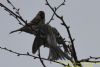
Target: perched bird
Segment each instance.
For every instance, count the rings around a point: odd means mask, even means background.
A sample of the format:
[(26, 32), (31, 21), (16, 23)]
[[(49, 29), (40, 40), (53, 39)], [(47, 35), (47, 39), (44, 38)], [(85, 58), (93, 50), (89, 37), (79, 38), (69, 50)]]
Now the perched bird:
[[(11, 32), (10, 33), (10, 34), (15, 32), (20, 31), (28, 33), (36, 36), (32, 47), (32, 53), (35, 54), (36, 52), (40, 47), (40, 46), (44, 45), (44, 47), (48, 47), (50, 50), (48, 59), (52, 60), (63, 59), (67, 59), (72, 61), (72, 60), (68, 55), (66, 52), (68, 52), (68, 48), (64, 41), (64, 40), (60, 34), (57, 30), (56, 28), (52, 27), (48, 24), (45, 24), (45, 15), (44, 11), (39, 11), (35, 18), (31, 21), (29, 22), (31, 23), (27, 23), (28, 25), (23, 26), (23, 27), (18, 29)], [(62, 44), (64, 49), (64, 52), (62, 51), (58, 44)]]
[(54, 28), (47, 24), (42, 25), (40, 26), (34, 41), (33, 44), (32, 49), (32, 53), (35, 54), (39, 48), (43, 45), (44, 47), (48, 47), (49, 49), (49, 54), (48, 59), (51, 60), (55, 60), (62, 59), (60, 60), (64, 59), (67, 59), (71, 61), (72, 61), (71, 57), (67, 56), (69, 55), (67, 54), (61, 50), (61, 49), (57, 43), (56, 35), (53, 30), (54, 30)]
[(30, 21), (30, 23), (26, 23), (28, 24), (23, 27), (18, 29), (11, 32), (10, 33), (10, 34), (18, 31), (22, 31), (28, 33), (36, 35), (37, 30), (38, 32), (38, 27), (43, 24), (45, 24), (45, 15), (44, 11), (39, 11), (37, 15), (36, 14), (35, 18)]
[[(16, 30), (10, 32), (10, 34), (15, 32), (20, 31), (25, 32), (31, 34), (36, 35), (38, 30), (41, 25), (45, 24), (45, 15), (44, 11), (39, 11), (37, 15), (36, 14), (35, 18), (30, 21), (31, 22), (27, 24), (29, 25), (26, 25), (23, 27)], [(65, 51), (68, 52), (68, 49), (66, 48), (68, 48), (64, 41), (62, 37), (56, 29), (52, 27), (53, 32), (57, 35), (55, 36), (58, 44), (62, 44)]]

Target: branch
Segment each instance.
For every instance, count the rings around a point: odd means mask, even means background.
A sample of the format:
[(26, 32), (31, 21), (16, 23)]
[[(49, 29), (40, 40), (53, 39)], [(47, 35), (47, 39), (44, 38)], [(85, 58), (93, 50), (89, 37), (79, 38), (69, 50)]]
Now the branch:
[[(27, 25), (27, 21), (26, 21), (19, 15), (18, 15), (11, 10), (1, 3), (0, 2), (0, 6), (4, 8), (4, 10), (5, 10), (12, 16), (18, 20), (19, 19)], [(21, 24), (23, 23), (18, 23)]]
[(17, 10), (15, 6), (9, 1), (11, 0), (7, 0), (7, 2), (14, 8), (12, 9), (16, 9)]
[[(88, 58), (82, 59), (78, 62), (85, 62), (96, 63), (100, 63), (100, 61), (96, 61), (100, 59), (100, 57), (91, 57), (91, 56)], [(94, 61), (93, 62), (93, 60), (94, 60)]]
[(40, 51), (40, 47), (38, 51), (39, 54), (38, 55), (41, 62), (43, 66), (44, 67), (46, 67), (42, 59), (41, 58)]
[(55, 20), (53, 18), (55, 14), (53, 13), (52, 17), (50, 19), (47, 23), (48, 24), (53, 20)]
[[(75, 65), (74, 66), (76, 67), (77, 65), (81, 67), (82, 67), (81, 63), (78, 61), (75, 49), (74, 44), (74, 39), (72, 37), (69, 29), (70, 27), (66, 25), (65, 20), (64, 22), (63, 16), (59, 16), (49, 3), (48, 0), (45, 0), (47, 4), (48, 7), (49, 5), (49, 7), (53, 12), (56, 16), (58, 18), (63, 22), (61, 23), (66, 29), (71, 43), (71, 47), (72, 51), (71, 49), (71, 55), (73, 58), (75, 62)], [(65, 0), (64, 1), (62, 4), (63, 6), (65, 4)], [(58, 9), (60, 7), (59, 5)]]
[[(0, 6), (4, 8), (9, 14), (19, 21), (19, 24), (24, 26), (20, 21), (20, 19), (23, 23), (24, 21), (24, 24), (28, 26), (28, 28), (29, 26), (32, 32), (33, 30), (32, 26), (31, 26), (26, 23), (28, 22), (24, 20), (20, 14), (18, 10), (16, 15), (16, 13), (15, 13), (11, 10), (5, 6), (1, 3), (0, 2)], [(9, 2), (10, 4), (12, 3), (8, 0), (8, 4)], [(14, 6), (14, 8), (15, 8), (15, 7)], [(17, 9), (16, 8), (16, 10), (17, 10)]]
[[(51, 18), (47, 23), (48, 24), (52, 21), (55, 14), (54, 12), (56, 12), (61, 6), (65, 5), (65, 0), (57, 7), (51, 8), (54, 10), (53, 14)], [(47, 1), (46, 4), (47, 5), (48, 5)]]
[[(11, 0), (7, 0), (8, 4), (10, 4), (12, 7), (14, 11), (15, 9), (15, 14), (16, 14), (21, 17), (20, 13), (19, 12), (20, 9), (18, 9), (9, 1)], [(15, 18), (19, 21), (20, 26), (21, 25), (23, 24), (17, 19), (19, 18)]]
[(4, 47), (0, 47), (0, 49), (4, 50), (17, 55), (18, 56), (27, 56), (35, 58), (33, 59), (38, 59), (36, 58), (40, 59), (52, 62), (60, 64), (64, 66), (68, 66), (65, 64), (60, 62), (49, 60), (45, 58), (41, 58), (36, 56), (31, 55), (29, 52), (25, 53), (26, 54), (22, 53), (16, 52), (5, 47), (3, 48)]
[[(58, 18), (62, 21), (61, 25), (62, 23), (63, 27), (64, 25), (67, 30), (69, 37), (69, 38), (71, 42), (73, 51), (72, 49), (72, 55), (76, 63), (78, 61), (75, 49), (72, 36), (71, 35), (69, 28), (69, 26), (67, 26), (63, 18), (63, 16), (59, 16), (52, 7), (49, 3), (48, 0), (45, 0), (47, 4), (49, 7), (57, 17)], [(65, 2), (65, 0), (64, 1), (62, 4), (66, 3)], [(60, 7), (59, 5), (58, 9)]]

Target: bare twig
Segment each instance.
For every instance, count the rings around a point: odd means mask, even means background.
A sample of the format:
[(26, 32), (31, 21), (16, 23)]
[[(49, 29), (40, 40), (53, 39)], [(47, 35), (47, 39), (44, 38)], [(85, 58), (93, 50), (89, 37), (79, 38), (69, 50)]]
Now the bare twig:
[(53, 13), (52, 17), (50, 19), (47, 23), (48, 24), (53, 20), (55, 20), (53, 18), (55, 14)]
[[(55, 14), (55, 13), (61, 6), (65, 5), (65, 2), (67, 1), (64, 0), (61, 4), (54, 8), (51, 7), (54, 11), (52, 16), (48, 23), (47, 23), (48, 25), (51, 21), (52, 19), (53, 21), (53, 18)], [(65, 41), (66, 43), (65, 39), (65, 37), (62, 42), (62, 43), (66, 45), (66, 44)], [(49, 4), (47, 0), (46, 5), (48, 5)], [(68, 43), (70, 42), (68, 41), (67, 41)], [(51, 5), (50, 4), (50, 6), (51, 6)], [(69, 49), (70, 51), (70, 48)]]
[[(81, 63), (78, 61), (75, 49), (74, 44), (74, 39), (72, 37), (69, 29), (70, 27), (66, 25), (65, 20), (64, 22), (63, 16), (59, 16), (49, 3), (48, 0), (45, 0), (50, 9), (51, 9), (56, 16), (58, 18), (63, 22), (61, 23), (66, 29), (71, 43), (71, 48), (72, 48), (71, 52), (71, 56), (74, 58), (75, 64), (74, 66), (79, 65), (81, 67), (82, 67)], [(62, 4), (64, 5), (65, 4), (65, 0), (64, 1)], [(60, 7), (59, 5), (58, 9)]]
[(90, 56), (90, 59), (96, 59), (94, 60), (100, 59), (100, 57), (94, 57)]
[[(1, 3), (0, 2), (0, 6), (4, 8), (9, 14), (18, 20), (19, 19), (27, 25), (27, 21), (26, 21), (20, 16), (15, 13), (11, 10)], [(22, 23), (19, 24), (24, 25)]]
[(43, 67), (47, 67), (46, 66), (41, 58), (40, 51), (40, 47), (38, 51), (39, 54), (38, 55), (41, 62), (43, 66)]
[(85, 62), (96, 63), (100, 63), (100, 61), (96, 61), (100, 59), (100, 57), (91, 57), (91, 56), (88, 58), (82, 59), (78, 62)]
[[(55, 14), (54, 12), (56, 12), (61, 6), (65, 5), (65, 0), (57, 7), (53, 8), (54, 11), (52, 16), (48, 22), (46, 23), (48, 24), (52, 21)], [(48, 5), (48, 3), (45, 4)]]
[(7, 2), (14, 8), (12, 9), (16, 9), (12, 3), (11, 4), (10, 0), (7, 0)]
[(22, 53), (16, 52), (5, 47), (3, 48), (4, 47), (0, 47), (0, 49), (2, 49), (9, 52), (17, 55), (18, 56), (26, 56), (33, 57), (35, 60), (36, 58), (40, 59), (52, 62), (60, 64), (64, 66), (68, 66), (65, 64), (60, 62), (49, 60), (45, 58), (41, 58), (36, 56), (31, 55), (29, 52), (25, 53)]
[[(69, 37), (70, 40), (72, 45), (72, 50), (73, 48), (72, 52), (72, 56), (73, 56), (75, 61), (77, 62), (78, 61), (75, 49), (73, 41), (73, 39), (70, 33), (69, 26), (67, 26), (63, 18), (63, 16), (59, 16), (52, 7), (49, 3), (48, 0), (45, 0), (47, 4), (54, 13), (62, 22), (61, 24), (64, 25), (67, 30)], [(62, 4), (66, 3), (65, 2), (65, 0), (64, 1)], [(59, 8), (61, 5), (58, 7)]]
[(10, 4), (12, 7), (14, 11), (15, 9), (15, 13), (19, 15), (20, 16), (21, 16), (19, 12), (20, 9), (18, 9), (12, 4), (10, 0), (7, 0), (8, 4)]
[[(33, 31), (33, 28), (27, 24), (27, 20), (26, 22), (19, 13), (17, 14), (15, 13), (11, 10), (1, 3), (0, 2), (0, 6), (4, 8), (9, 14), (10, 12), (10, 15), (14, 17), (14, 18), (18, 20), (20, 25), (25, 26), (21, 23), (22, 20), (23, 23), (29, 27), (30, 27), (30, 30)], [(20, 21), (20, 20), (21, 20), (21, 21)]]

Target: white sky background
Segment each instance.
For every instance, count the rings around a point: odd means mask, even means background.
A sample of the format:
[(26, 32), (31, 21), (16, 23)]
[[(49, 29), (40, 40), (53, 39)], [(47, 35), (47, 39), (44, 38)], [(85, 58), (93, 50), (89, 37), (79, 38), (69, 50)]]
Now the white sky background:
[[(59, 14), (64, 16), (64, 19), (67, 25), (68, 25), (72, 28), (70, 28), (72, 37), (75, 38), (75, 46), (78, 58), (79, 59), (86, 58), (90, 56), (100, 56), (100, 29), (99, 31), (100, 25), (100, 0), (68, 0), (70, 1), (66, 2), (66, 5), (61, 7), (58, 11)], [(27, 51), (31, 53), (32, 44), (34, 39), (34, 36), (26, 33), (20, 33), (22, 34), (16, 33), (10, 35), (9, 32), (10, 32), (21, 27), (16, 20), (16, 19), (10, 16), (9, 15), (9, 14), (0, 7), (0, 46), (9, 48), (9, 49), (22, 53), (26, 53)], [(52, 14), (52, 13), (51, 9), (47, 6), (45, 4), (45, 0), (11, 0), (16, 7), (19, 8), (20, 8), (20, 12), (23, 18), (28, 20), (29, 22), (40, 10), (45, 11), (46, 15), (46, 23), (51, 18)], [(0, 66), (3, 67), (38, 67), (42, 67), (42, 66), (39, 60), (34, 60), (34, 59), (30, 57), (22, 56), (19, 57), (13, 54), (3, 50), (0, 50)], [(68, 38), (66, 37), (68, 37), (66, 33), (66, 29), (62, 26), (60, 25), (61, 21), (55, 17), (54, 18), (55, 20), (51, 22), (51, 25), (57, 28), (64, 38), (65, 36), (67, 40)], [(50, 0), (50, 3), (54, 6), (56, 6), (60, 4), (63, 0)], [(47, 67), (56, 67), (54, 66), (62, 67), (62, 66), (58, 64), (54, 64), (46, 63)], [(45, 58), (48, 54), (48, 49), (46, 49), (44, 48), (42, 52), (45, 56)], [(6, 0), (0, 0), (0, 2), (4, 4), (8, 7), (11, 8), (11, 6), (8, 6), (10, 5), (6, 3)], [(94, 67), (100, 67), (100, 64), (94, 64), (93, 63)]]

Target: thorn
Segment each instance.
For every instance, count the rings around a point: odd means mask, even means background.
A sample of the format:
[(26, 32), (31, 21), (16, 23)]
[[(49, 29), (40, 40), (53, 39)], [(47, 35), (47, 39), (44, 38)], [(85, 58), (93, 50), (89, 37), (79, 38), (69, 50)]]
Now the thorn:
[(61, 25), (64, 25), (64, 23), (61, 23)]
[(5, 47), (4, 49), (6, 50), (8, 48)]
[(36, 59), (36, 57), (33, 58)]
[(20, 54), (17, 54), (17, 56), (20, 56)]
[(70, 26), (67, 27), (70, 28)]
[(92, 58), (91, 55), (90, 58)]
[(30, 55), (28, 51), (27, 54), (28, 55)]
[(75, 38), (73, 38), (73, 41), (75, 41)]
[(55, 6), (54, 8), (55, 12), (57, 9)]
[(48, 5), (48, 3), (45, 3), (45, 5)]
[(21, 8), (18, 8), (18, 12), (20, 9)]
[(65, 3), (62, 3), (62, 5), (65, 5)]
[(61, 16), (61, 19), (63, 19), (63, 16)]
[(25, 22), (27, 23), (27, 19)]
[(19, 22), (20, 26), (22, 23)]
[(13, 7), (13, 10), (15, 10), (15, 7)]
[(66, 2), (66, 0), (63, 1)]
[(8, 0), (6, 1), (9, 3), (12, 3)]
[(97, 59), (99, 58), (94, 58)]
[(13, 14), (10, 13), (9, 15), (11, 16)]

